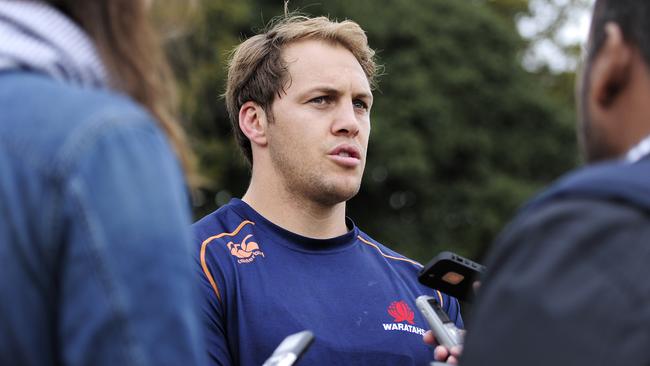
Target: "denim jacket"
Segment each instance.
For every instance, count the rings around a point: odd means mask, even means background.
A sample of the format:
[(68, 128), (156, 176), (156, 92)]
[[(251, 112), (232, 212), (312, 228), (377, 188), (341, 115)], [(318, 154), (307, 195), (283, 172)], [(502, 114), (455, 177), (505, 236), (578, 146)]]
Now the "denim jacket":
[(78, 88), (32, 73), (13, 71), (0, 73), (0, 365), (193, 365), (201, 363), (203, 355), (196, 311), (189, 233), (190, 220), (184, 184), (178, 165), (165, 138), (149, 115), (127, 98), (105, 91)]

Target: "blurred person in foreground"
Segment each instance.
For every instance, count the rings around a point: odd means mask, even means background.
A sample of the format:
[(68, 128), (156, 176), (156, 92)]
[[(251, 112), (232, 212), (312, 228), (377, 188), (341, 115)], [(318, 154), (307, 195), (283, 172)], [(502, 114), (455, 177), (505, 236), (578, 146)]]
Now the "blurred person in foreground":
[(229, 67), (226, 101), (236, 137), (252, 169), (250, 185), (242, 199), (235, 199), (195, 224), (198, 260), (201, 267), (207, 346), (213, 365), (260, 365), (286, 336), (305, 329), (313, 330), (316, 340), (301, 362), (306, 365), (424, 365), (432, 360), (431, 348), (423, 344), (421, 339), (427, 325), (415, 307), (415, 298), (423, 293), (437, 297), (456, 324), (463, 327), (458, 302), (448, 296), (424, 287), (416, 280), (421, 265), (387, 248), (364, 233), (346, 215), (346, 201), (356, 195), (361, 184), (371, 126), (370, 115), (373, 99), (371, 88), (376, 70), (373, 50), (369, 48), (364, 31), (353, 21), (335, 22), (323, 17), (288, 16), (277, 21), (267, 30), (245, 41), (236, 48)]
[(563, 178), (527, 205), (498, 239), (487, 259), (488, 273), (482, 283), (460, 365), (650, 365), (650, 212), (650, 2), (643, 0), (596, 0), (587, 55), (579, 90), (581, 116), (578, 130), (583, 152), (589, 165)]
[(173, 151), (187, 162), (188, 156), (180, 127), (171, 119), (167, 68), (148, 21), (145, 2), (132, 0), (46, 1), (0, 1), (0, 365), (193, 365), (201, 363), (200, 337), (192, 276), (188, 206), (182, 170)]

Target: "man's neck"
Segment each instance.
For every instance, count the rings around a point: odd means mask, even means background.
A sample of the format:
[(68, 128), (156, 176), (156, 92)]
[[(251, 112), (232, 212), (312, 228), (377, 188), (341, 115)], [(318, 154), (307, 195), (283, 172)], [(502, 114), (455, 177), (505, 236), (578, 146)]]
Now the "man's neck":
[[(345, 221), (346, 202), (341, 202), (334, 205), (322, 205), (285, 189), (278, 185), (268, 184), (262, 190), (260, 185), (255, 183), (254, 178), (242, 200), (271, 222), (291, 232), (307, 237), (319, 239), (326, 239), (335, 237), (345, 234), (348, 230)], [(278, 188), (268, 188), (270, 186)]]

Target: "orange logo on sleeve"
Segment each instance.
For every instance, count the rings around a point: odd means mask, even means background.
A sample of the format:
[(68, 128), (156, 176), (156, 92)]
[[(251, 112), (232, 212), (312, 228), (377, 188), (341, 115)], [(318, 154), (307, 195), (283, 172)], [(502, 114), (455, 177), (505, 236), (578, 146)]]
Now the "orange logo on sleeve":
[(227, 243), (227, 247), (232, 255), (238, 259), (238, 263), (249, 263), (253, 261), (255, 257), (260, 256), (264, 257), (264, 253), (260, 250), (259, 246), (255, 241), (246, 242), (252, 237), (251, 233), (244, 238), (240, 244), (235, 243), (231, 241)]

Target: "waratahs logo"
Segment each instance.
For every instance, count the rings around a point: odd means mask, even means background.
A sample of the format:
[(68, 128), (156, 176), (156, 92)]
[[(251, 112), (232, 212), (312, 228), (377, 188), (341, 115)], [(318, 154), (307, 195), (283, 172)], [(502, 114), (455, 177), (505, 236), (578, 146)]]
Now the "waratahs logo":
[(414, 313), (406, 302), (402, 300), (403, 301), (393, 301), (388, 307), (387, 312), (393, 319), (394, 323), (382, 323), (384, 330), (389, 331), (403, 331), (420, 335), (424, 335), (425, 330), (421, 328), (413, 326), (415, 323), (414, 321), (415, 315)]
[(404, 301), (393, 301), (388, 308), (388, 313), (394, 318), (394, 322), (399, 323), (406, 321), (410, 324), (414, 324), (414, 312), (409, 308), (408, 304)]

